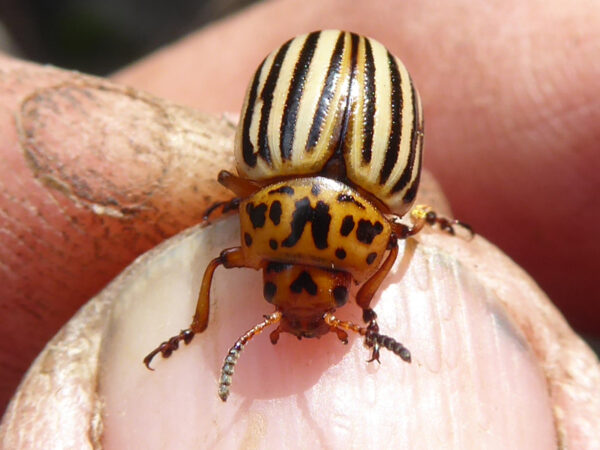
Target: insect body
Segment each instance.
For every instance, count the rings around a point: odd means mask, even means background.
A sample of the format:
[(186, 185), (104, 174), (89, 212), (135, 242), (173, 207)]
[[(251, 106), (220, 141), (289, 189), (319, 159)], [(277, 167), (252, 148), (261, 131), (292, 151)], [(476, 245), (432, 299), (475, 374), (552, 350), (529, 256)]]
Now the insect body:
[[(301, 338), (313, 338), (333, 331), (341, 341), (347, 342), (348, 330), (360, 334), (372, 352), (371, 360), (378, 360), (381, 346), (410, 362), (410, 352), (396, 340), (379, 333), (376, 314), (370, 307), (371, 300), (398, 256), (397, 240), (414, 235), (426, 224), (439, 226), (454, 234), (453, 223), (464, 224), (438, 217), (428, 207), (418, 206), (411, 211), (412, 227), (398, 221), (412, 206), (419, 182), (423, 123), (418, 95), (404, 66), (377, 41), (351, 33), (338, 31), (321, 31), (294, 38), (269, 55), (259, 67), (248, 89), (236, 138), (235, 152), (239, 177), (222, 170), (218, 181), (237, 195), (232, 201), (215, 204), (206, 215), (221, 205), (224, 211), (238, 210), (240, 218), (241, 246), (224, 250), (207, 265), (191, 327), (164, 342), (143, 360), (147, 366), (158, 352), (168, 358), (182, 340), (186, 343), (207, 327), (209, 315), (209, 297), (214, 271), (220, 264), (226, 268), (245, 267), (263, 271), (263, 295), (276, 310), (239, 338), (224, 360), (218, 394), (224, 402), (227, 398), (235, 364), (247, 342), (270, 325), (278, 325), (269, 336), (275, 344), (283, 331)], [(354, 299), (363, 311), (364, 326), (337, 319), (332, 313), (348, 301), (350, 285), (354, 283), (361, 285)]]

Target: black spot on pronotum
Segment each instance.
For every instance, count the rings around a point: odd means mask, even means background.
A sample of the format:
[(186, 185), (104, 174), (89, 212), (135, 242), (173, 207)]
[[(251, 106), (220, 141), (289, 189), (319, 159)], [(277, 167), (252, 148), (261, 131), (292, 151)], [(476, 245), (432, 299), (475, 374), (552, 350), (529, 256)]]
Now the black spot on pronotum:
[(312, 209), (308, 196), (295, 202), (295, 209), (292, 215), (291, 228), (291, 234), (280, 244), (284, 247), (293, 247), (299, 240), (303, 232), (307, 222), (311, 219), (312, 213)]
[(302, 271), (298, 277), (291, 283), (290, 288), (291, 291), (298, 294), (305, 290), (308, 294), (313, 295), (317, 295), (317, 286), (308, 272)]
[(358, 224), (356, 232), (357, 239), (361, 242), (367, 244), (371, 244), (376, 236), (383, 231), (383, 226), (381, 222), (377, 221), (373, 224), (368, 220), (361, 219)]
[(340, 228), (340, 232), (342, 236), (348, 236), (354, 228), (355, 224), (353, 217), (350, 215), (348, 215), (343, 218), (342, 224)]
[(316, 182), (312, 185), (311, 189), (311, 193), (315, 196), (318, 196), (321, 190), (321, 186), (317, 183)]
[(269, 241), (269, 245), (271, 249), (276, 250), (278, 248), (278, 244), (276, 240), (274, 239), (270, 239)]
[(345, 259), (346, 257), (346, 251), (342, 248), (338, 248), (337, 250), (336, 248), (335, 254), (338, 259)]
[(261, 203), (257, 206), (255, 206), (251, 203), (246, 204), (246, 211), (249, 217), (254, 229), (263, 227), (265, 223), (267, 206), (265, 203)]
[(282, 211), (281, 203), (277, 200), (275, 200), (271, 205), (269, 212), (269, 217), (273, 223), (275, 225), (279, 225), (281, 217)]
[(275, 295), (277, 290), (277, 288), (275, 284), (271, 282), (266, 282), (264, 285), (263, 294), (265, 299), (270, 303)]
[(308, 197), (305, 197), (295, 202), (295, 209), (292, 215), (291, 226), (291, 234), (280, 244), (284, 247), (290, 248), (294, 246), (300, 239), (308, 222), (312, 222), (312, 235), (315, 246), (319, 249), (327, 248), (328, 245), (327, 240), (331, 219), (329, 212), (329, 207), (326, 203), (319, 201), (314, 209), (312, 208)]
[(331, 216), (329, 213), (329, 207), (326, 203), (319, 201), (313, 210), (312, 225), (312, 235), (315, 246), (319, 249), (324, 249), (328, 247), (327, 239), (331, 220)]
[(366, 260), (367, 264), (371, 265), (377, 256), (377, 253), (373, 252), (367, 255)]
[(340, 202), (352, 203), (354, 204), (361, 209), (365, 209), (365, 206), (357, 200), (351, 195), (350, 194), (340, 193), (337, 198), (337, 201)]
[(332, 291), (333, 296), (336, 304), (339, 307), (343, 306), (347, 301), (348, 297), (348, 291), (346, 287), (344, 286), (336, 286)]
[(244, 233), (244, 241), (246, 245), (246, 246), (250, 247), (251, 246), (253, 241), (251, 235), (248, 233)]
[(287, 269), (291, 267), (291, 265), (277, 262), (269, 262), (266, 268), (267, 273), (272, 273), (270, 272), (276, 273), (280, 273)]
[(285, 186), (281, 186), (278, 188), (270, 190), (269, 193), (271, 195), (275, 194), (279, 194), (294, 195), (294, 190), (291, 186), (283, 185)]

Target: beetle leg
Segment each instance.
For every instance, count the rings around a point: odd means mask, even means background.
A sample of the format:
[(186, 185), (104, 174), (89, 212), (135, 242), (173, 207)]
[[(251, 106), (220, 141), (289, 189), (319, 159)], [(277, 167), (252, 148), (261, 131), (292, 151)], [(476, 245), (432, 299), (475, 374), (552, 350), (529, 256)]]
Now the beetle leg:
[[(340, 320), (330, 313), (325, 313), (323, 319), (329, 326), (335, 329), (352, 331), (360, 335), (365, 337), (365, 343), (370, 347), (377, 345), (387, 349), (397, 355), (406, 362), (411, 363), (411, 355), (409, 350), (404, 345), (392, 338), (375, 331), (368, 326), (366, 327), (362, 327), (354, 323)], [(372, 357), (368, 362), (374, 361)]]
[[(389, 242), (390, 251), (387, 257), (378, 269), (360, 288), (356, 296), (356, 301), (359, 307), (363, 308), (363, 320), (368, 324), (368, 328), (373, 333), (378, 333), (379, 328), (376, 320), (377, 316), (374, 310), (370, 308), (370, 303), (374, 295), (391, 269), (398, 254), (397, 236), (393, 233)], [(379, 342), (371, 340), (367, 337), (365, 340), (366, 345), (373, 348), (371, 361), (375, 360), (379, 361)]]
[(245, 345), (255, 336), (259, 334), (268, 326), (277, 323), (281, 320), (282, 315), (280, 311), (277, 311), (272, 314), (264, 317), (265, 319), (241, 336), (230, 349), (222, 367), (218, 390), (218, 394), (222, 401), (226, 401), (229, 395), (229, 391), (232, 381), (232, 376), (234, 372), (235, 366)]
[(218, 175), (218, 182), (237, 195), (232, 200), (215, 202), (207, 209), (203, 216), (203, 221), (208, 221), (212, 213), (219, 208), (222, 207), (221, 215), (230, 211), (237, 210), (242, 199), (248, 197), (257, 191), (261, 186), (252, 181), (235, 175), (223, 169)]
[(450, 235), (455, 235), (454, 225), (458, 225), (462, 227), (468, 231), (471, 239), (476, 235), (473, 229), (470, 225), (456, 219), (451, 220), (443, 217), (439, 217), (434, 210), (430, 210), (426, 212), (425, 221), (428, 225), (433, 226), (436, 224), (438, 224), (442, 230), (447, 231)]
[(467, 230), (470, 234), (471, 239), (476, 235), (472, 227), (466, 223), (455, 219), (451, 220), (443, 217), (439, 217), (436, 212), (426, 205), (418, 205), (412, 209), (410, 214), (413, 222), (413, 226), (409, 227), (397, 221), (391, 220), (390, 223), (394, 231), (401, 240), (419, 233), (425, 225), (435, 226), (434, 225), (438, 224), (442, 230), (447, 232), (452, 235), (456, 235), (454, 227), (456, 225), (460, 226)]
[(242, 199), (237, 197), (227, 201), (222, 201), (216, 202), (209, 207), (205, 212), (203, 216), (203, 221), (207, 222), (214, 211), (221, 207), (221, 214), (225, 214), (229, 212), (234, 210), (238, 210), (240, 203)]
[(340, 341), (344, 344), (348, 344), (348, 336), (347, 332), (340, 328), (336, 327), (331, 327), (331, 331), (336, 333), (337, 336)]
[[(277, 344), (278, 341), (281, 333), (281, 328), (279, 327), (270, 333), (270, 340), (273, 345)], [(265, 318), (267, 317), (266, 315)]]
[(360, 288), (356, 296), (356, 302), (363, 310), (363, 320), (367, 323), (375, 322), (376, 314), (369, 306), (374, 295), (391, 269), (398, 254), (397, 237), (392, 235), (389, 242), (390, 252), (384, 261), (378, 269)]
[(218, 176), (218, 182), (231, 191), (234, 192), (237, 197), (244, 198), (249, 197), (262, 187), (255, 182), (235, 175), (225, 170), (221, 170)]
[(162, 343), (145, 357), (143, 361), (148, 369), (153, 370), (150, 366), (152, 359), (160, 352), (164, 358), (168, 358), (173, 352), (179, 348), (179, 344), (182, 340), (186, 344), (190, 343), (195, 334), (203, 332), (206, 328), (208, 324), (210, 301), (210, 290), (215, 269), (222, 264), (225, 268), (244, 267), (249, 267), (246, 263), (244, 258), (242, 249), (238, 247), (223, 250), (219, 256), (211, 261), (205, 270), (196, 306), (196, 310), (191, 324), (189, 328), (181, 331), (179, 334)]

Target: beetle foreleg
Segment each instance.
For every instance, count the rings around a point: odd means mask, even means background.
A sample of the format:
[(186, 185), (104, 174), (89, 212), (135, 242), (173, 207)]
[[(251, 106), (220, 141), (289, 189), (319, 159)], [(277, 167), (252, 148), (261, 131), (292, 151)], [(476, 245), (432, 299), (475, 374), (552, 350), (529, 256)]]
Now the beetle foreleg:
[(222, 401), (226, 401), (229, 395), (235, 366), (245, 345), (255, 336), (259, 334), (268, 326), (279, 322), (282, 316), (280, 311), (273, 312), (273, 314), (266, 316), (264, 321), (258, 324), (241, 336), (230, 349), (224, 361), (221, 371), (221, 375), (219, 383), (218, 394)]
[(209, 207), (205, 212), (203, 216), (203, 221), (207, 222), (214, 211), (221, 207), (221, 214), (225, 214), (231, 211), (237, 210), (239, 209), (239, 205), (242, 199), (237, 197), (227, 201), (222, 201), (216, 202)]
[(164, 358), (168, 358), (172, 353), (173, 351), (177, 350), (179, 346), (179, 342), (183, 340), (186, 345), (190, 343), (193, 338), (195, 333), (191, 329), (182, 330), (179, 334), (160, 344), (156, 349), (151, 352), (145, 357), (143, 361), (145, 365), (148, 369), (153, 370), (150, 366), (152, 359), (160, 352)]
[(237, 197), (244, 198), (248, 197), (260, 189), (261, 186), (256, 182), (243, 178), (237, 176), (225, 170), (221, 170), (218, 176), (218, 182), (225, 187), (234, 193)]
[(397, 237), (393, 234), (390, 238), (389, 246), (390, 250), (387, 257), (377, 270), (360, 288), (356, 296), (356, 301), (359, 307), (363, 308), (363, 320), (367, 323), (375, 323), (376, 319), (376, 314), (370, 307), (370, 303), (374, 295), (391, 269), (397, 257), (398, 253)]
[(425, 224), (432, 226), (439, 225), (440, 229), (447, 232), (452, 235), (456, 235), (454, 227), (456, 225), (460, 226), (467, 230), (470, 234), (471, 239), (476, 235), (471, 226), (461, 221), (454, 219), (453, 220), (438, 216), (436, 212), (426, 205), (416, 205), (411, 212), (411, 218), (414, 224), (413, 227), (408, 229), (408, 233), (405, 237), (411, 236), (419, 232)]
[(438, 224), (442, 230), (446, 231), (452, 235), (455, 235), (454, 225), (458, 225), (462, 227), (467, 230), (470, 234), (471, 240), (475, 235), (475, 233), (470, 225), (456, 219), (451, 220), (446, 218), (437, 216), (436, 212), (431, 210), (426, 213), (425, 220), (428, 225), (432, 226)]
[(183, 330), (177, 335), (162, 343), (145, 357), (143, 361), (148, 369), (153, 370), (150, 366), (152, 359), (159, 353), (166, 358), (179, 348), (179, 342), (183, 340), (187, 344), (192, 340), (195, 334), (203, 332), (206, 328), (208, 323), (210, 304), (210, 290), (215, 270), (220, 264), (227, 268), (242, 267), (247, 267), (241, 248), (235, 247), (221, 251), (220, 256), (210, 261), (210, 262), (205, 270), (196, 306), (196, 310), (190, 328)]

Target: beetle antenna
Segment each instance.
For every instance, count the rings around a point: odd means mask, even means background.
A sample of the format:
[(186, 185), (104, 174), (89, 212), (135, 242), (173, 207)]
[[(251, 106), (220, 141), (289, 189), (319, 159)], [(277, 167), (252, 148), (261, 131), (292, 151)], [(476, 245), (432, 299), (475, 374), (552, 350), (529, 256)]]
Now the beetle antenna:
[(271, 325), (280, 321), (282, 316), (280, 311), (273, 312), (273, 314), (266, 316), (264, 321), (256, 325), (239, 338), (230, 349), (222, 367), (218, 391), (219, 396), (223, 402), (227, 401), (230, 391), (230, 387), (232, 382), (232, 378), (236, 364), (245, 345), (255, 336), (261, 333), (266, 327)]

